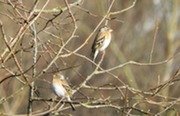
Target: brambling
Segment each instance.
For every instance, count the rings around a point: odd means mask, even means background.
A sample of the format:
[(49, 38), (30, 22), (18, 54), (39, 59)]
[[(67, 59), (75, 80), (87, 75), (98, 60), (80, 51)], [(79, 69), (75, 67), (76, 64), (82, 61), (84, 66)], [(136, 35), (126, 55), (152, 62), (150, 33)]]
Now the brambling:
[(52, 86), (53, 90), (58, 97), (63, 97), (67, 98), (68, 102), (69, 101), (73, 111), (74, 109), (75, 111), (75, 109), (72, 103), (71, 102), (71, 98), (70, 97), (72, 94), (72, 90), (68, 83), (67, 82), (64, 77), (61, 73), (57, 73), (53, 75)]
[(93, 57), (93, 61), (95, 61), (96, 58), (99, 52), (99, 51), (103, 51), (109, 46), (111, 39), (111, 33), (113, 30), (106, 26), (104, 27), (102, 27), (97, 34), (93, 43), (92, 48), (91, 56)]

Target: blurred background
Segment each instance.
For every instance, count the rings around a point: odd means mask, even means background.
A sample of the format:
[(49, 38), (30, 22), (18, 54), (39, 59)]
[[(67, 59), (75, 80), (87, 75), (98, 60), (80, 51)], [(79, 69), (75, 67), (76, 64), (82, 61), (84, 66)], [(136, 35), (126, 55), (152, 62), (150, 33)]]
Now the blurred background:
[[(68, 114), (80, 116), (101, 115), (105, 116), (134, 115), (177, 115), (180, 111), (179, 79), (180, 77), (178, 71), (180, 67), (180, 43), (179, 36), (180, 26), (179, 22), (180, 12), (180, 0), (136, 0), (138, 1), (128, 0), (115, 0), (110, 12), (115, 12), (120, 11), (129, 7), (135, 2), (134, 6), (126, 11), (109, 17), (108, 26), (113, 29), (112, 36), (112, 40), (109, 46), (106, 50), (101, 66), (104, 70), (104, 73), (96, 74), (93, 72), (96, 66), (90, 62), (91, 47), (97, 32), (105, 24), (105, 20), (98, 28), (98, 25), (107, 12), (112, 0), (90, 0), (84, 1), (72, 0), (68, 0), (69, 4), (74, 4), (71, 8), (73, 15), (76, 20), (77, 29), (71, 38), (74, 27), (72, 17), (67, 9), (62, 12), (58, 10), (67, 7), (64, 0), (36, 1), (22, 0), (0, 0), (0, 19), (1, 23), (0, 46), (1, 61), (0, 74), (0, 113), (5, 115), (20, 114), (26, 114), (31, 113), (35, 115), (39, 114), (44, 115), (55, 115), (52, 113), (57, 113), (57, 115), (66, 115)], [(57, 103), (48, 100), (55, 97), (51, 87), (52, 75), (59, 70), (63, 73), (73, 89), (75, 89), (89, 76), (93, 74), (91, 78), (87, 83), (88, 87), (83, 87), (71, 97), (76, 104), (76, 112), (70, 109), (48, 111)], [(32, 88), (18, 80), (23, 80), (31, 81), (34, 77), (33, 84), (34, 89), (39, 91), (39, 95), (30, 95)], [(43, 72), (54, 58), (60, 49), (63, 49), (55, 63), (48, 68), (45, 72)], [(102, 53), (99, 53), (96, 63), (101, 59)], [(63, 108), (69, 107), (67, 103)], [(43, 10), (43, 6), (47, 3), (46, 7)], [(78, 104), (82, 101), (85, 105)], [(98, 102), (104, 102), (103, 106)], [(127, 65), (121, 67), (125, 62)], [(97, 31), (93, 32), (97, 26)], [(15, 46), (11, 46), (15, 42)], [(129, 62), (133, 60), (135, 63)], [(110, 72), (108, 69), (112, 69)], [(118, 68), (114, 67), (121, 66)]]

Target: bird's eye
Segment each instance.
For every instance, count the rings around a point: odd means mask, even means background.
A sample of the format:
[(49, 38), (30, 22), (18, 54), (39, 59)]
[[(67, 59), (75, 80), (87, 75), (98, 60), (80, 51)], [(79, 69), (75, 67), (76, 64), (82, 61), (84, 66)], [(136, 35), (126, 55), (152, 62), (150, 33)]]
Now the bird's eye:
[(64, 76), (60, 76), (60, 79), (63, 80), (64, 80)]

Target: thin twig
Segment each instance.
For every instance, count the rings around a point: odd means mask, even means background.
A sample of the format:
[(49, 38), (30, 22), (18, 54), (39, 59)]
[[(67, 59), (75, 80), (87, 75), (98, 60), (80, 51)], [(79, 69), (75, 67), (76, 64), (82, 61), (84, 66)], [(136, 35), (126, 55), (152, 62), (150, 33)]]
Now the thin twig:
[(155, 32), (154, 31), (153, 43), (151, 49), (150, 56), (149, 63), (152, 63), (153, 54), (155, 45), (155, 42), (156, 40), (159, 27), (158, 21), (156, 21)]

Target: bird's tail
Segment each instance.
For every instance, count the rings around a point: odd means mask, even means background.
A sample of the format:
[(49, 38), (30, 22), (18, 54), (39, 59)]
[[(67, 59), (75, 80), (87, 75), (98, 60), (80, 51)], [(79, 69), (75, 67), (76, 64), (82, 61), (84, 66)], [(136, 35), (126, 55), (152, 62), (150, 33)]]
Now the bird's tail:
[(91, 54), (91, 58), (92, 56), (94, 63), (97, 56), (99, 51), (95, 50), (92, 50)]
[(72, 103), (70, 101), (70, 105), (73, 111), (75, 111), (75, 109)]
[(67, 98), (71, 107), (73, 111), (75, 111), (75, 107), (73, 106), (71, 98), (68, 96)]

